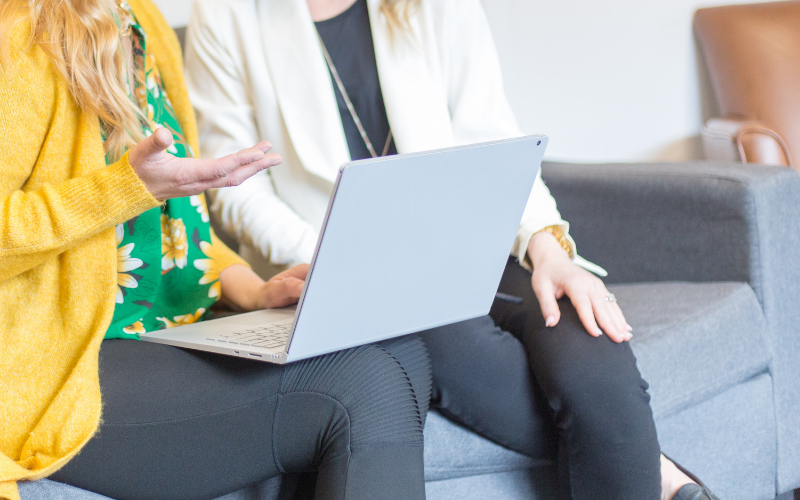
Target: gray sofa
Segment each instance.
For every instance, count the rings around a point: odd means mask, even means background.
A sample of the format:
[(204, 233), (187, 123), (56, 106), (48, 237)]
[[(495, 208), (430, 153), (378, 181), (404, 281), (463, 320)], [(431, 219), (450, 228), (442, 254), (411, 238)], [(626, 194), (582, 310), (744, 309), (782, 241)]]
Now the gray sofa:
[[(789, 499), (800, 483), (800, 369), (795, 365), (800, 351), (800, 174), (787, 168), (703, 163), (672, 164), (543, 165), (543, 174), (585, 257), (606, 267), (611, 272), (608, 280), (635, 331), (632, 346), (645, 379), (649, 380), (652, 406), (663, 450), (702, 478), (724, 500)], [(426, 489), (430, 500), (513, 499), (553, 499), (554, 464), (530, 459), (494, 444), (432, 412), (425, 428)], [(45, 480), (21, 485), (22, 499), (98, 500), (104, 497)], [(260, 500), (290, 498), (295, 477), (277, 478), (225, 496), (224, 500)]]

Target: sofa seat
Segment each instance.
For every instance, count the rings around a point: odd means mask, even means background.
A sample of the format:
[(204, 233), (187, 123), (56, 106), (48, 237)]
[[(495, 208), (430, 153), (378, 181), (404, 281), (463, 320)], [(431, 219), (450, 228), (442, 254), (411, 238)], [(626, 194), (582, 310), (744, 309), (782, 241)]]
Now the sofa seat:
[[(774, 435), (774, 411), (771, 407), (770, 381), (768, 370), (771, 357), (764, 338), (765, 323), (761, 308), (751, 288), (743, 283), (676, 283), (621, 284), (610, 286), (634, 329), (631, 345), (644, 378), (650, 383), (651, 403), (664, 450), (682, 462), (687, 455), (689, 464), (703, 479), (703, 456), (693, 451), (708, 448), (710, 454), (723, 447), (731, 434), (729, 429), (717, 436), (693, 436), (691, 426), (705, 415), (740, 414), (735, 406), (743, 400), (757, 403), (759, 413), (744, 416), (765, 433)], [(487, 498), (553, 498), (555, 467), (552, 462), (535, 460), (497, 445), (446, 419), (436, 412), (430, 412), (425, 429), (425, 479), (429, 500)], [(23, 500), (101, 500), (105, 497), (46, 480), (20, 485)], [(288, 480), (282, 487), (280, 477), (225, 496), (221, 500), (269, 500), (286, 498)], [(764, 460), (774, 459), (774, 448), (759, 451)], [(727, 490), (726, 484), (718, 484), (722, 491)], [(775, 442), (768, 437), (758, 442)], [(696, 442), (685, 443), (687, 436)], [(743, 479), (754, 480), (743, 473)]]
[(612, 285), (608, 287), (615, 295), (629, 323), (633, 328), (631, 344), (643, 377), (650, 384), (651, 406), (656, 420), (667, 417), (707, 400), (761, 373), (768, 371), (771, 355), (766, 342), (766, 322), (760, 305), (751, 287), (742, 283), (645, 283), (638, 284)]

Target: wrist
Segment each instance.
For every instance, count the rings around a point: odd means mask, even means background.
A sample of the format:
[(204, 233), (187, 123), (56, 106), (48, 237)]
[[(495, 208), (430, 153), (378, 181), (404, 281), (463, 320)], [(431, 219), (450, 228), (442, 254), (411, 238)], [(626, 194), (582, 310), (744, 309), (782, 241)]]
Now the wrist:
[(222, 292), (222, 300), (229, 305), (241, 311), (252, 311), (266, 308), (261, 304), (267, 301), (266, 295), (266, 283), (248, 267), (243, 265), (235, 264), (225, 268), (221, 271), (219, 276)]
[(253, 299), (253, 305), (251, 310), (261, 310), (271, 308), (273, 304), (270, 304), (270, 295), (268, 289), (270, 285), (266, 280), (259, 285), (252, 295)]
[(543, 262), (547, 260), (555, 259), (562, 260), (566, 259), (571, 261), (570, 256), (565, 250), (562, 244), (554, 234), (548, 231), (539, 231), (532, 236), (529, 242), (527, 250), (527, 255), (533, 268), (535, 268)]

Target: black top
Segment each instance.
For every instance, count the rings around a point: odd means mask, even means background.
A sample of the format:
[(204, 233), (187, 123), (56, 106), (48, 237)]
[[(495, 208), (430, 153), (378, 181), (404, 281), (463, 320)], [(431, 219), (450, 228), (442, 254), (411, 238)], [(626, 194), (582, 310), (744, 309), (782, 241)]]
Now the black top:
[[(366, 0), (358, 0), (348, 10), (333, 18), (315, 24), (367, 134), (377, 154), (382, 153), (390, 129), (381, 90), (375, 57), (369, 15)], [(341, 118), (351, 157), (354, 160), (372, 157), (371, 156), (335, 82), (331, 76)], [(388, 154), (397, 154), (393, 140)]]

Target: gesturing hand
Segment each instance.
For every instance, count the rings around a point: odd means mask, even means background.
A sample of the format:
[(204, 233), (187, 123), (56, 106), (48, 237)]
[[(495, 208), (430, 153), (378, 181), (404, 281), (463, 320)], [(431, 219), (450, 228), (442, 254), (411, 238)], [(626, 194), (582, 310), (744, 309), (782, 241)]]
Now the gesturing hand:
[(218, 159), (178, 158), (164, 151), (174, 143), (172, 135), (166, 128), (160, 128), (130, 150), (129, 162), (140, 179), (151, 194), (159, 201), (199, 194), (208, 189), (238, 185), (256, 173), (267, 168), (282, 163), (282, 158), (276, 154), (265, 154), (272, 148), (268, 142), (261, 142), (253, 147)]
[(550, 233), (542, 232), (534, 235), (528, 246), (528, 254), (533, 264), (532, 285), (548, 327), (555, 326), (561, 318), (557, 300), (567, 295), (576, 309), (582, 323), (590, 335), (597, 337), (605, 332), (612, 341), (619, 342), (630, 340), (632, 328), (628, 325), (617, 303), (604, 300), (611, 294), (601, 280), (573, 263), (555, 238)]

